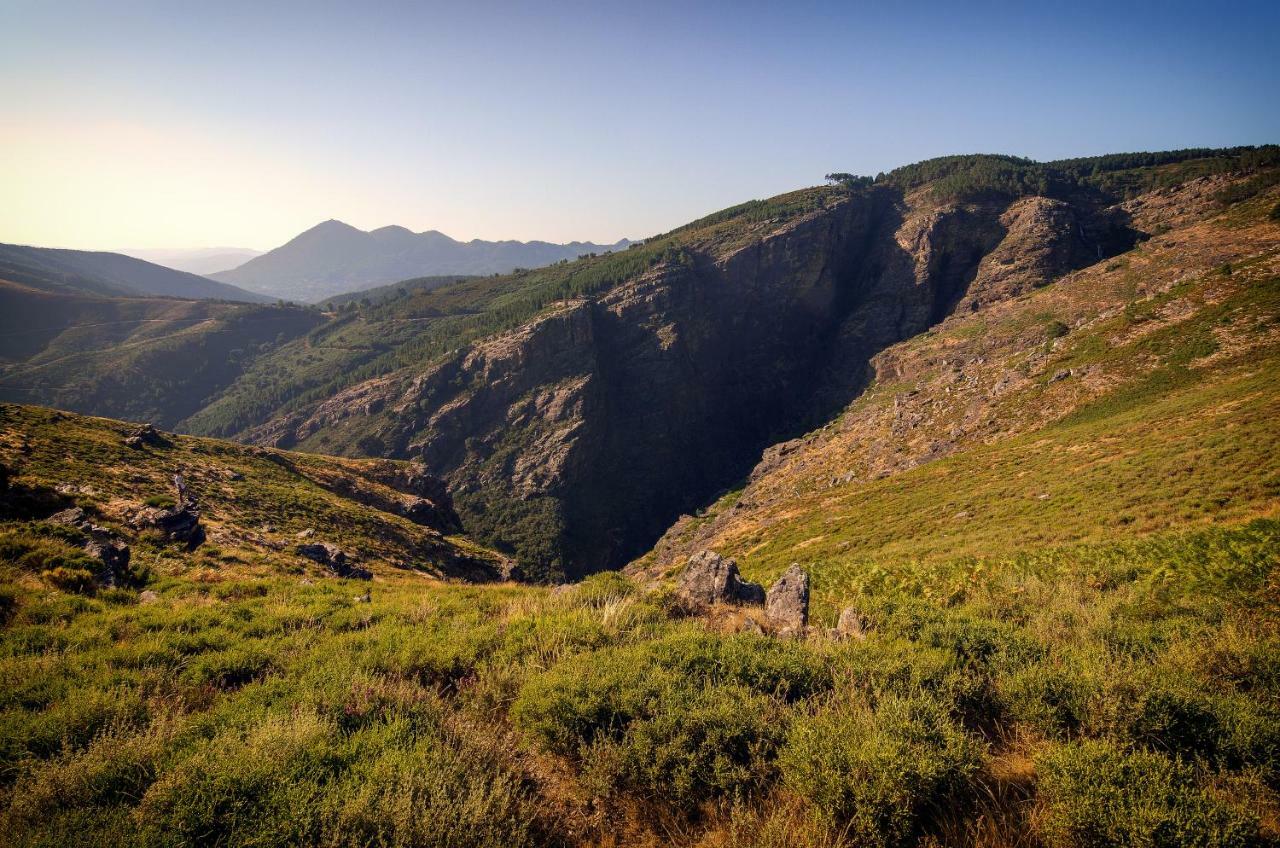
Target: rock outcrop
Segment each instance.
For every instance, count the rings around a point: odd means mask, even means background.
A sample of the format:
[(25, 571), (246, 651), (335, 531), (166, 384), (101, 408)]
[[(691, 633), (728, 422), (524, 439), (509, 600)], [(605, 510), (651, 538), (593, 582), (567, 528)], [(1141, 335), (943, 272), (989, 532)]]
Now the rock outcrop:
[(73, 507), (55, 513), (46, 519), (49, 523), (72, 527), (84, 534), (85, 540), (83, 548), (86, 554), (102, 563), (94, 577), (101, 587), (111, 587), (119, 585), (128, 580), (131, 549), (119, 536), (108, 529), (92, 523), (83, 508)]
[(372, 578), (372, 573), (368, 570), (353, 564), (347, 553), (337, 546), (327, 542), (300, 544), (296, 549), (296, 554), (325, 566), (330, 572), (339, 577), (368, 580)]
[(758, 605), (764, 603), (764, 592), (761, 585), (742, 580), (736, 562), (731, 559), (725, 559), (712, 551), (703, 551), (690, 557), (681, 578), (678, 590), (680, 596), (690, 603), (700, 606), (709, 606), (713, 604), (751, 604)]
[(809, 576), (799, 565), (793, 563), (768, 590), (765, 601), (765, 611), (770, 620), (778, 629), (781, 636), (802, 634), (808, 623), (808, 612), (810, 595)]

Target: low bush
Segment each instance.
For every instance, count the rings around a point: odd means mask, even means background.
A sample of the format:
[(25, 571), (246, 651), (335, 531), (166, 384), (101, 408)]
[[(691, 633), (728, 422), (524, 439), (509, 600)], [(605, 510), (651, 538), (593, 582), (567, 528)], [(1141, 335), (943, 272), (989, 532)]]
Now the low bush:
[(1093, 740), (1056, 746), (1037, 759), (1039, 794), (1044, 807), (1039, 827), (1047, 844), (1084, 848), (1184, 848), (1242, 848), (1255, 844), (1258, 832), (1256, 821), (1216, 799), (1197, 785), (1193, 768), (1152, 751), (1127, 751), (1106, 741)]
[(894, 695), (882, 699), (874, 709), (860, 701), (840, 703), (809, 718), (795, 720), (779, 760), (785, 784), (810, 803), (814, 812), (825, 824), (847, 835), (855, 845), (904, 846), (944, 809), (956, 803), (982, 761), (982, 748), (948, 714), (946, 709), (931, 697), (919, 694), (906, 697)]

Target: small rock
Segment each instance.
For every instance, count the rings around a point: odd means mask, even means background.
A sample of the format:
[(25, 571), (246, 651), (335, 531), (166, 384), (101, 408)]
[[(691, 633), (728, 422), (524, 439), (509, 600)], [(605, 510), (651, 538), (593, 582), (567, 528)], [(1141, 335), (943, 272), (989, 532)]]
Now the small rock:
[(1057, 382), (1068, 378), (1072, 376), (1072, 371), (1069, 369), (1064, 369), (1056, 372), (1050, 380), (1051, 383)]
[(765, 604), (766, 612), (770, 619), (781, 626), (783, 630), (792, 629), (803, 631), (808, 622), (809, 592), (809, 575), (797, 564), (792, 564), (767, 592)]
[(352, 596), (353, 602), (360, 603), (371, 603), (371, 593), (366, 592), (365, 594), (361, 595)]
[(764, 635), (765, 631), (759, 622), (750, 617), (745, 617), (737, 630), (741, 633), (749, 633), (757, 635)]
[(854, 607), (846, 607), (840, 614), (835, 631), (837, 638), (846, 639), (864, 639), (869, 626), (867, 621)]
[(307, 539), (312, 538), (315, 534), (315, 530), (312, 528), (308, 528), (303, 530), (296, 534), (296, 538), (303, 539)]
[(140, 449), (143, 447), (144, 443), (141, 437), (137, 436), (129, 436), (124, 439), (124, 444), (129, 447), (135, 449)]
[(159, 600), (159, 596), (158, 593), (152, 590), (145, 590), (138, 595), (138, 603), (142, 605), (153, 603)]

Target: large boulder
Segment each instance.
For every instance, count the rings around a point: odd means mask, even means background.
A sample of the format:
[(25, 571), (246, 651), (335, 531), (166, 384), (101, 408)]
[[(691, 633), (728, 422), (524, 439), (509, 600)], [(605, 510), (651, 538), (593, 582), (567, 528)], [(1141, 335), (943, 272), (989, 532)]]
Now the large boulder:
[(781, 631), (800, 632), (807, 626), (810, 591), (808, 574), (797, 564), (792, 564), (767, 592), (765, 603), (766, 613), (773, 624)]
[(368, 570), (353, 564), (347, 554), (339, 547), (327, 542), (318, 542), (298, 545), (296, 551), (299, 555), (323, 565), (336, 576), (367, 580), (372, 578), (372, 573)]
[(154, 530), (159, 532), (169, 541), (183, 542), (194, 547), (204, 540), (204, 532), (199, 522), (200, 512), (196, 505), (190, 501), (166, 508), (146, 507), (139, 510), (129, 519), (128, 524), (137, 530)]
[(758, 605), (764, 602), (764, 588), (758, 584), (745, 581), (740, 577), (736, 561), (722, 557), (713, 551), (705, 550), (691, 556), (682, 575), (679, 590), (680, 595), (690, 602), (701, 605), (721, 603)]

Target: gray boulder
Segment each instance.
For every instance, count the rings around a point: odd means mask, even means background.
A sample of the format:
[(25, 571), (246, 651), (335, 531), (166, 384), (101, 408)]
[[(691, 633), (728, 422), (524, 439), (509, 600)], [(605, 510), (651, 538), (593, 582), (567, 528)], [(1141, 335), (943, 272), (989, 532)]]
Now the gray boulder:
[(764, 602), (764, 593), (761, 585), (741, 580), (735, 560), (723, 558), (715, 552), (707, 550), (697, 553), (690, 557), (682, 575), (678, 592), (684, 599), (699, 605), (710, 605), (718, 603), (743, 604), (759, 604)]
[(808, 574), (797, 564), (792, 564), (767, 592), (765, 604), (766, 613), (773, 623), (781, 630), (802, 630), (807, 626), (810, 592)]
[(870, 629), (867, 620), (854, 607), (845, 607), (841, 613), (833, 635), (840, 639), (855, 639), (860, 640), (866, 638), (866, 632)]

